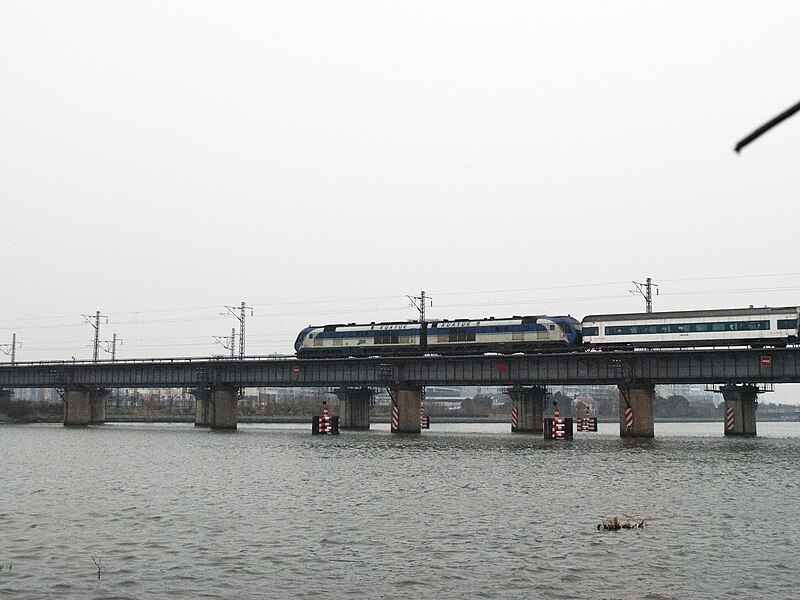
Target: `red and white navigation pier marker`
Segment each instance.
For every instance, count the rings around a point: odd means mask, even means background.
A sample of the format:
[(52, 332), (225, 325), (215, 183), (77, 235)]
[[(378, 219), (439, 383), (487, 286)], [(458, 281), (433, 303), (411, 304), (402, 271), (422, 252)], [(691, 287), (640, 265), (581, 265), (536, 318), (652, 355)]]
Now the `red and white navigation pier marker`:
[(554, 401), (554, 415), (552, 419), (545, 419), (544, 428), (544, 435), (545, 439), (563, 440), (573, 438), (573, 420), (570, 418), (564, 418), (560, 417), (560, 410), (556, 401)]
[(511, 423), (512, 431), (516, 431), (516, 430), (518, 426), (518, 416), (517, 407), (513, 406), (511, 410)]
[(429, 416), (425, 413), (424, 408), (421, 404), (420, 407), (420, 429), (430, 429), (430, 420)]
[(593, 432), (597, 432), (597, 417), (589, 417), (589, 406), (586, 406), (585, 416), (577, 418), (577, 425), (576, 429), (579, 431)]
[(312, 435), (339, 435), (338, 416), (330, 416), (327, 401), (323, 401), (323, 408), (322, 415), (312, 417)]

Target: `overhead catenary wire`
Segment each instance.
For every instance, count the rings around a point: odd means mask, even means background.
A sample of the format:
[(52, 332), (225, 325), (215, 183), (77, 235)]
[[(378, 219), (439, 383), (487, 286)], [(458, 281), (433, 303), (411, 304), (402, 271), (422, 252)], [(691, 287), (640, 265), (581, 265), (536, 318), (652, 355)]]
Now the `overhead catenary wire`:
[[(162, 313), (182, 313), (205, 310), (219, 310), (220, 305), (206, 305), (208, 306), (140, 310), (112, 311), (117, 325), (172, 323), (221, 320), (220, 315), (141, 320), (137, 318), (130, 320), (120, 321), (118, 317), (128, 315), (152, 315)], [(467, 295), (502, 294), (535, 292), (612, 286), (616, 285), (629, 286), (630, 280), (569, 285), (462, 291), (436, 291), (436, 295), (441, 297)], [(283, 307), (334, 304), (346, 302), (363, 302), (381, 300), (402, 300), (407, 298), (406, 294), (399, 293), (391, 295), (311, 300), (253, 303), (253, 307)], [(661, 283), (691, 282), (748, 279), (800, 277), (800, 272), (757, 274), (703, 277), (673, 278), (658, 278)], [(400, 304), (390, 307), (375, 307), (344, 309), (333, 309), (318, 311), (283, 311), (271, 313), (262, 313), (254, 317), (278, 317), (315, 314), (332, 314), (338, 312), (366, 312), (372, 310), (402, 310), (408, 308), (408, 304)], [(0, 319), (0, 330), (9, 328), (1, 324), (66, 319), (77, 319), (81, 316), (76, 313), (48, 316), (6, 318)], [(744, 291), (796, 291), (799, 287), (773, 287), (748, 288), (744, 290), (719, 290), (720, 293)], [(84, 320), (71, 323), (51, 325), (47, 328), (59, 328), (80, 327), (86, 324)], [(590, 297), (568, 297), (563, 300), (606, 299), (622, 297), (603, 295)], [(514, 300), (515, 303), (524, 303), (530, 300)], [(453, 306), (438, 303), (438, 307)], [(686, 295), (694, 292), (686, 291), (681, 294)], [(18, 325), (18, 330), (26, 327)], [(551, 301), (558, 301), (562, 298), (556, 298)], [(497, 302), (501, 304), (510, 302)]]

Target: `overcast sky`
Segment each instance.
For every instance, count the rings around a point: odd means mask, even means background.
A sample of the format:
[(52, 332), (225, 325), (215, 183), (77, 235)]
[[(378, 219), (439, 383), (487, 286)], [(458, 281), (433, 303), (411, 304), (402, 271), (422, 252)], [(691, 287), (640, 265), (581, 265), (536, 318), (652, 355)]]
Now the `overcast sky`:
[(425, 290), (435, 299), (427, 315), (440, 318), (642, 311), (645, 301), (627, 291), (648, 276), (660, 285), (655, 310), (800, 304), (800, 238), (798, 230), (800, 115), (788, 120), (735, 155), (735, 142), (800, 99), (800, 2), (143, 2), (41, 2), (0, 0), (0, 187), (2, 198), (2, 294), (0, 298), (0, 345), (18, 336), (17, 360), (91, 359), (94, 330), (80, 315), (103, 311), (102, 340), (120, 337), (119, 358), (224, 354), (213, 336), (226, 336), (239, 321), (219, 314), (244, 300), (255, 312), (247, 321), (247, 354), (290, 353), (298, 329), (310, 324), (415, 318), (406, 296)]

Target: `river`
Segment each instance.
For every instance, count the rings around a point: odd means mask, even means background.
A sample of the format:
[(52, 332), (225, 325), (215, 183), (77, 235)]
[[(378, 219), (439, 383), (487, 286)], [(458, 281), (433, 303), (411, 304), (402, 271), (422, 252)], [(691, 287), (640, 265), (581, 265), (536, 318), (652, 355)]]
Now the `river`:
[[(758, 438), (724, 438), (722, 423), (656, 423), (654, 440), (621, 440), (617, 424), (601, 424), (598, 433), (576, 433), (573, 441), (550, 442), (533, 435), (511, 434), (509, 424), (438, 424), (418, 435), (391, 435), (386, 424), (337, 436), (310, 436), (310, 425), (241, 424), (236, 433), (215, 432), (185, 424), (123, 424), (71, 429), (58, 425), (0, 425), (0, 596), (14, 598), (730, 598), (788, 598), (800, 595), (800, 423), (758, 423)], [(611, 532), (596, 530), (602, 519), (614, 516), (645, 522), (644, 528)]]

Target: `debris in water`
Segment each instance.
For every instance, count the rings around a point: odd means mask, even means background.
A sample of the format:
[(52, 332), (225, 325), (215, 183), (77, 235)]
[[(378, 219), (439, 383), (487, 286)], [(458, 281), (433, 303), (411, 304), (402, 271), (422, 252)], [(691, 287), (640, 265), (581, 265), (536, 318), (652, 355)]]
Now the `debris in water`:
[(621, 529), (642, 529), (645, 525), (645, 519), (638, 520), (634, 519), (633, 521), (628, 518), (624, 521), (620, 521), (615, 515), (615, 517), (603, 519), (601, 523), (597, 525), (597, 530), (612, 531), (618, 531)]

